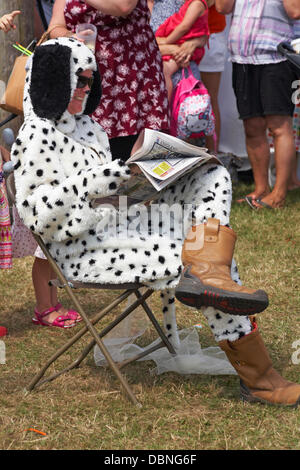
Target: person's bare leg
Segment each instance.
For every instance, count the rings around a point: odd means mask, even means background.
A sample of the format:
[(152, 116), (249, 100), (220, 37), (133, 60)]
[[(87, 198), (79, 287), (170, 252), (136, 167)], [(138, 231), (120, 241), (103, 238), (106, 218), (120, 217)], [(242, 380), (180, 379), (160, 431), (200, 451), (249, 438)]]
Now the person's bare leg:
[(286, 196), (296, 156), (295, 144), (294, 140), (292, 124), (292, 118), (289, 116), (277, 116), (266, 116), (267, 127), (269, 128), (273, 135), (274, 141), (276, 174), (276, 181), (272, 191), (261, 200), (274, 208), (279, 208), (283, 206), (285, 201)]
[[(50, 286), (50, 290), (51, 300), (52, 306), (55, 307), (59, 304), (58, 293), (58, 288), (54, 286)], [(60, 315), (67, 315), (68, 311), (69, 310), (62, 305), (59, 309), (55, 309), (59, 316)], [(57, 278), (57, 276), (53, 270), (54, 269), (50, 268), (50, 276), (49, 280), (53, 280)], [(77, 322), (81, 320), (81, 317), (77, 311), (78, 315), (77, 318)], [(68, 324), (67, 321), (66, 324)]]
[(215, 143), (213, 137), (206, 137), (206, 144), (209, 150), (213, 150), (209, 147), (214, 147), (217, 152), (218, 150), (219, 143), (221, 124), (221, 120), (218, 100), (218, 96), (221, 78), (221, 72), (201, 72), (201, 79), (206, 87), (211, 98), (211, 102), (213, 111), (215, 116), (215, 123), (216, 141)]
[(251, 196), (253, 201), (257, 198), (266, 196), (270, 191), (268, 183), (268, 174), (270, 155), (270, 151), (269, 144), (266, 133), (267, 126), (265, 117), (256, 117), (254, 118), (247, 119), (243, 121), (246, 138), (246, 146), (254, 177), (255, 189), (247, 196)]
[(178, 70), (178, 66), (174, 60), (171, 59), (167, 61), (163, 61), (163, 70), (167, 89), (168, 93), (168, 100), (170, 104), (172, 102), (171, 101), (173, 90), (172, 75)]
[(39, 258), (34, 258), (34, 261), (32, 269), (32, 276), (33, 284), (35, 292), (36, 300), (36, 307), (39, 312), (43, 312), (49, 308), (53, 307), (52, 302), (51, 296), (51, 292), (50, 288), (48, 284), (50, 272), (50, 266), (47, 260)]
[[(53, 279), (53, 273), (48, 261), (44, 259), (40, 258), (35, 258), (32, 269), (32, 279), (35, 292), (36, 300), (36, 307), (37, 311), (41, 313), (57, 304), (57, 294), (55, 295), (53, 290), (54, 288), (49, 286), (49, 280)], [(44, 317), (44, 320), (50, 322), (54, 321), (58, 316), (62, 314), (55, 311)], [(64, 325), (69, 325), (75, 322), (72, 320), (67, 320)]]
[(297, 154), (295, 154), (295, 156), (292, 167), (292, 172), (290, 180), (288, 186), (288, 190), (299, 189), (300, 187), (300, 180), (298, 179), (297, 172), (298, 162), (297, 158)]

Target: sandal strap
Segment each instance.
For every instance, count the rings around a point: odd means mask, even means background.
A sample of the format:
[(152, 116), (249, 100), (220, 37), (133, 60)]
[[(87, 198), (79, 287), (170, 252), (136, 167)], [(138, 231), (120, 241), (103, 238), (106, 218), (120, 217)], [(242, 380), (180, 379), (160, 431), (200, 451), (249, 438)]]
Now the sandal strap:
[[(61, 324), (65, 322), (70, 320), (74, 322), (74, 324), (75, 326), (76, 322), (76, 321), (68, 315), (60, 315), (50, 324), (53, 326), (61, 326)], [(73, 325), (68, 326), (70, 327), (73, 326)]]
[(61, 315), (57, 317), (54, 321), (57, 321), (62, 322), (70, 320), (75, 320), (67, 314), (68, 315)]
[(38, 317), (42, 318), (46, 316), (55, 311), (56, 311), (55, 307), (49, 307), (51, 308), (44, 310), (46, 311), (40, 312), (38, 312), (35, 308), (35, 315)]
[[(68, 315), (70, 320), (73, 320), (80, 321), (82, 320), (78, 320), (79, 316), (79, 313), (77, 311), (70, 309), (67, 311), (67, 315)], [(57, 303), (54, 308), (57, 312), (62, 306), (62, 304), (61, 303)]]

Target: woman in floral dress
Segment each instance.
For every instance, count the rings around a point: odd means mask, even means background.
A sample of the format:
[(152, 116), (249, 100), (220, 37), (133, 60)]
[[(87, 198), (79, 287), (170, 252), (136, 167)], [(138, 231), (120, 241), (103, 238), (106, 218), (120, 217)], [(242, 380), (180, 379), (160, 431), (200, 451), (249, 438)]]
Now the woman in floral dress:
[(101, 76), (102, 96), (101, 101), (92, 116), (106, 131), (109, 138), (113, 156), (127, 159), (138, 136), (144, 128), (163, 130), (168, 129), (168, 102), (166, 88), (162, 68), (161, 55), (157, 46), (154, 34), (149, 24), (150, 14), (146, 0), (132, 0), (131, 8), (126, 10), (121, 8), (122, 1), (109, 2), (102, 0), (91, 0), (87, 1), (73, 0), (56, 0), (50, 25), (65, 25), (65, 29), (60, 26), (51, 31), (51, 37), (56, 37), (70, 35), (75, 33), (76, 25), (80, 23), (91, 23), (97, 26), (98, 33), (96, 43), (95, 54)]

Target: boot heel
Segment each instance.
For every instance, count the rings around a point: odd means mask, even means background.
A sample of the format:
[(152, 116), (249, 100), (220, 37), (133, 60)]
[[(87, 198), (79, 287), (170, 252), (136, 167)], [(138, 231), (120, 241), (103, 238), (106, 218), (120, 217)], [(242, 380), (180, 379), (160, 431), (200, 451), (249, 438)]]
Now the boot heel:
[(241, 379), (240, 381), (240, 397), (243, 402), (253, 403), (259, 401), (254, 397), (251, 394), (249, 390), (242, 381)]

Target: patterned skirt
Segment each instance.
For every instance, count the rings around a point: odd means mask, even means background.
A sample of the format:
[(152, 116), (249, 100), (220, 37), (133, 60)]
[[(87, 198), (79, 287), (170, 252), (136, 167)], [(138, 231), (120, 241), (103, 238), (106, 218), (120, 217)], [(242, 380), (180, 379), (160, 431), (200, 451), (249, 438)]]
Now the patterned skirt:
[(7, 198), (4, 180), (2, 176), (2, 172), (0, 170), (0, 269), (7, 269), (12, 267), (12, 244), (11, 229), (10, 220), (8, 199)]

